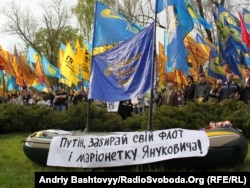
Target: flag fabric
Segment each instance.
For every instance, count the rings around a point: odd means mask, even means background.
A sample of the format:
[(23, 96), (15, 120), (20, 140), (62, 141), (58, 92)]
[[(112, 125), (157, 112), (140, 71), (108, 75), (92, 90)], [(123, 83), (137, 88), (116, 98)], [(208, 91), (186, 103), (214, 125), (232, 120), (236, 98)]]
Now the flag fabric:
[(32, 64), (36, 64), (39, 59), (41, 59), (41, 58), (38, 52), (31, 46), (28, 47), (27, 56), (26, 54), (28, 65), (33, 69), (34, 69), (34, 65)]
[(246, 28), (249, 33), (250, 29), (250, 12), (245, 8), (243, 8), (243, 13), (242, 13), (243, 15), (243, 19), (245, 23)]
[(248, 48), (249, 50), (250, 48), (250, 36), (246, 28), (246, 27), (245, 23), (241, 14), (239, 13), (240, 22), (241, 30), (241, 34), (242, 42), (244, 42)]
[(159, 13), (166, 8), (168, 7), (166, 6), (178, 6), (184, 9), (186, 9), (186, 4), (185, 6), (184, 0), (156, 0), (156, 13)]
[(74, 55), (75, 57), (75, 55), (71, 47), (70, 43), (68, 43), (67, 42), (66, 47), (62, 61), (60, 67), (61, 74), (68, 80), (72, 83), (76, 85), (78, 84), (79, 79), (77, 78), (76, 67)]
[(19, 65), (18, 58), (16, 55), (12, 55), (11, 60), (10, 62), (14, 70), (14, 76), (16, 77), (20, 77), (20, 69)]
[(60, 45), (58, 55), (59, 53), (58, 57), (59, 55), (57, 65), (59, 68), (60, 69), (63, 59), (65, 50), (66, 49), (66, 45), (62, 43), (60, 43)]
[[(240, 64), (236, 63), (240, 60), (238, 60), (238, 56), (231, 55), (227, 55), (225, 59), (225, 60), (227, 63), (230, 69), (234, 74), (239, 76), (241, 79), (242, 75), (241, 72), (238, 65)], [(230, 54), (230, 51), (229, 52)]]
[(244, 56), (244, 61), (245, 63), (244, 62), (245, 66), (246, 66), (250, 67), (250, 53), (245, 53)]
[(28, 49), (27, 56), (27, 60), (28, 64), (31, 68), (32, 70), (33, 68), (36, 73), (40, 82), (45, 82), (46, 78), (42, 65), (41, 59), (42, 61), (42, 59), (39, 53), (31, 46), (29, 46)]
[(92, 60), (91, 54), (88, 48), (86, 43), (85, 42), (83, 49), (84, 57), (82, 67), (82, 74), (84, 79), (88, 81), (89, 81), (90, 77), (90, 72), (91, 62), (91, 58)]
[(93, 52), (93, 56), (104, 52), (116, 46), (118, 43), (113, 43), (115, 44), (112, 44), (104, 46), (97, 47), (90, 51), (88, 47), (87, 46), (87, 51), (89, 51), (89, 54), (92, 50)]
[(164, 45), (160, 42), (158, 42), (159, 50), (159, 52), (157, 56), (157, 65), (158, 85), (159, 88), (163, 88), (163, 86), (165, 83), (165, 72), (166, 74), (165, 66), (167, 59), (167, 58), (164, 51)]
[(25, 55), (20, 55), (20, 59), (19, 63), (21, 71), (21, 75), (24, 79), (25, 80), (27, 85), (30, 86), (33, 82), (34, 79), (38, 78), (38, 77), (35, 71), (28, 65), (27, 58)]
[(33, 88), (42, 92), (47, 92), (48, 89), (45, 83), (39, 83), (41, 82), (37, 79), (35, 79), (32, 84), (31, 87), (33, 87)]
[(15, 76), (7, 74), (9, 75), (6, 76), (7, 80), (6, 84), (7, 86), (7, 91), (18, 90), (18, 86), (16, 82)]
[[(183, 41), (186, 35), (193, 29), (194, 25), (194, 24), (190, 15), (187, 10), (187, 9), (183, 0), (181, 1), (178, 0), (173, 2), (176, 2), (171, 4), (175, 6), (169, 6), (167, 7), (168, 21), (166, 41), (166, 47), (168, 59), (168, 66), (181, 70), (185, 75), (188, 71), (188, 66), (186, 62), (187, 53), (185, 48), (184, 41)], [(169, 1), (168, 1), (169, 3), (173, 1)]]
[(188, 85), (186, 77), (185, 73), (184, 75), (182, 71), (176, 69), (174, 70), (175, 76), (175, 83), (178, 84), (182, 89), (183, 86), (187, 86)]
[(2, 70), (0, 72), (0, 78), (1, 76), (0, 81), (0, 95), (3, 96), (5, 95), (7, 91), (6, 80), (6, 72)]
[(208, 46), (210, 48), (210, 52), (208, 68), (208, 76), (209, 76), (216, 79), (223, 79), (221, 80), (225, 81), (227, 80), (225, 72), (222, 65), (219, 60), (219, 53), (217, 47), (212, 43), (208, 40), (204, 39), (199, 35), (197, 33), (196, 37), (196, 41), (200, 41), (200, 43), (202, 42), (203, 44)]
[(79, 72), (79, 76), (78, 74), (79, 79), (82, 79), (89, 80), (90, 74), (90, 69), (91, 55), (87, 49), (87, 45), (86, 47), (85, 43), (83, 49), (80, 45), (79, 41), (77, 39), (75, 47), (76, 50), (75, 55), (75, 60), (79, 66), (80, 71)]
[[(241, 77), (241, 73), (240, 73), (238, 65), (240, 64), (240, 57), (239, 50), (245, 50), (242, 48), (244, 48), (241, 42), (236, 41), (234, 37), (231, 35), (229, 27), (225, 26), (224, 24), (226, 24), (228, 23), (224, 21), (224, 23), (219, 19), (218, 19), (216, 15), (214, 14), (215, 23), (217, 28), (219, 43), (219, 47), (221, 55), (225, 62), (226, 63), (228, 64), (230, 70), (235, 74)], [(217, 16), (220, 17), (220, 14)]]
[[(219, 39), (222, 56), (225, 61), (228, 65), (229, 68), (232, 72), (240, 77), (242, 76), (241, 74), (240, 67), (245, 65), (245, 59), (243, 54), (248, 53), (247, 48), (246, 46), (241, 39), (241, 31), (240, 24), (241, 22), (233, 15), (221, 5), (218, 8), (218, 18), (220, 22), (220, 26), (224, 32), (223, 34), (218, 34), (221, 35)], [(216, 25), (218, 25), (218, 21), (217, 20)]]
[(104, 101), (111, 102), (125, 100), (130, 99), (143, 94), (147, 92), (151, 86), (151, 73), (152, 67), (153, 49), (154, 27), (154, 22), (151, 25), (144, 29), (133, 37), (121, 43), (117, 46), (108, 51), (93, 57), (88, 98), (91, 99), (98, 99)]
[(112, 10), (108, 7), (102, 3), (98, 1), (96, 1), (95, 19), (94, 26), (93, 44), (93, 48), (101, 46), (103, 46), (123, 41), (133, 36), (141, 30), (141, 29), (134, 24), (132, 24), (121, 15)]
[(44, 82), (45, 78), (45, 74), (43, 69), (40, 56), (39, 57), (36, 63), (35, 64), (34, 69), (35, 67), (35, 71), (38, 76), (40, 80), (40, 82)]
[(209, 59), (210, 53), (210, 48), (207, 44), (206, 40), (198, 33), (196, 33), (195, 38), (196, 43), (202, 48), (204, 52), (208, 57)]
[(50, 63), (46, 57), (44, 56), (42, 56), (42, 65), (45, 75), (52, 77), (59, 78), (61, 78), (62, 77), (60, 72), (59, 68)]
[(9, 74), (14, 75), (15, 73), (15, 71), (10, 62), (11, 60), (10, 56), (8, 51), (5, 50), (0, 47), (0, 61), (1, 69), (6, 71)]
[(156, 0), (156, 11), (155, 9), (156, 13), (159, 13), (164, 10), (167, 6), (167, 0)]
[(221, 22), (223, 26), (223, 27), (227, 27), (230, 34), (237, 42), (240, 42), (240, 24), (239, 20), (220, 4), (218, 6), (218, 18)]
[(61, 83), (68, 86), (68, 87), (72, 87), (72, 83), (73, 85), (72, 81), (71, 81), (64, 77), (63, 77), (59, 79), (59, 83)]
[(184, 42), (185, 46), (189, 52), (188, 58), (190, 63), (191, 61), (194, 64), (198, 64), (203, 66), (208, 60), (209, 58), (210, 53), (209, 49), (208, 49), (202, 44), (197, 42), (189, 35), (185, 37)]
[(240, 24), (239, 20), (225, 8), (224, 7), (223, 5), (219, 4), (218, 5), (218, 13), (220, 21), (224, 24), (222, 25), (225, 25), (225, 21), (226, 21), (230, 24), (235, 26), (239, 26)]
[(187, 0), (185, 0), (186, 5), (189, 13), (192, 18), (193, 22), (201, 25), (205, 28), (207, 29), (211, 29), (212, 27), (212, 25), (210, 24), (203, 18), (201, 16), (197, 11), (193, 5)]

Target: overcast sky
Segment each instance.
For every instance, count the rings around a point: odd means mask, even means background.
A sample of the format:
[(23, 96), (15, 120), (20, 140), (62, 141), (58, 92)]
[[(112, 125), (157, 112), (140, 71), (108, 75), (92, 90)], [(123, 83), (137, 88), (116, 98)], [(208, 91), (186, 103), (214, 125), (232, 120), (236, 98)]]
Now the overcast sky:
[[(4, 49), (12, 53), (14, 49), (14, 45), (16, 45), (19, 50), (23, 50), (24, 48), (24, 43), (20, 40), (18, 36), (9, 35), (3, 32), (2, 33), (2, 29), (6, 23), (6, 18), (2, 15), (0, 13), (0, 46)], [(19, 7), (20, 5), (22, 9), (26, 7), (27, 7), (31, 10), (34, 10), (34, 16), (36, 16), (36, 18), (39, 14), (39, 9), (41, 9), (40, 4), (42, 3), (51, 2), (51, 0), (0, 0), (0, 8), (3, 8), (7, 5), (5, 4), (14, 1)], [(77, 4), (77, 0), (65, 0), (66, 3), (69, 3), (70, 6), (76, 5)]]

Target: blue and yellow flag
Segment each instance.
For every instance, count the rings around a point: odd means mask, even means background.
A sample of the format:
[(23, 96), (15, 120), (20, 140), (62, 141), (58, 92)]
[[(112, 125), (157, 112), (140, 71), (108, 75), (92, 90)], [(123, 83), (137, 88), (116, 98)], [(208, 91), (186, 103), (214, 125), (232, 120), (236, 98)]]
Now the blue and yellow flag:
[(212, 27), (212, 25), (210, 24), (203, 18), (201, 16), (192, 4), (187, 0), (185, 2), (189, 13), (193, 20), (193, 22), (201, 25), (205, 28), (207, 29), (211, 29)]
[(207, 40), (202, 37), (201, 35), (197, 34), (196, 37), (196, 41), (201, 44), (206, 45), (210, 50), (208, 69), (208, 76), (212, 77), (216, 79), (223, 79), (221, 80), (226, 81), (226, 77), (225, 72), (222, 65), (219, 60), (219, 53), (217, 48), (214, 44)]
[(221, 22), (224, 27), (227, 27), (230, 34), (236, 41), (240, 41), (240, 31), (241, 33), (240, 26), (240, 22), (237, 18), (221, 5), (219, 3), (218, 8), (218, 18)]
[(168, 21), (166, 41), (166, 48), (168, 59), (168, 66), (181, 70), (185, 75), (188, 71), (188, 65), (186, 62), (187, 53), (185, 48), (184, 41), (183, 41), (186, 35), (193, 29), (194, 25), (193, 21), (190, 15), (187, 10), (187, 9), (183, 0), (177, 0), (175, 1), (173, 0), (167, 2), (169, 3), (167, 9), (167, 15)]
[(152, 24), (137, 34), (133, 37), (119, 44), (115, 47), (110, 50), (98, 55), (93, 57), (91, 74), (90, 81), (89, 95), (89, 99), (97, 99), (108, 102), (112, 102), (117, 101), (130, 99), (142, 94), (146, 93), (149, 89), (151, 85), (151, 72), (152, 68), (154, 27), (154, 22)]
[(6, 88), (7, 86), (7, 91), (18, 90), (19, 86), (17, 85), (15, 76), (11, 75), (6, 73), (6, 86), (7, 84)]
[(42, 56), (42, 64), (45, 75), (52, 77), (59, 78), (61, 78), (62, 77), (60, 72), (59, 68), (50, 63), (46, 57), (44, 56)]
[(29, 66), (34, 70), (34, 64), (36, 64), (41, 58), (38, 52), (31, 46), (29, 46), (28, 49), (26, 57), (27, 57), (27, 61)]
[(218, 18), (214, 13), (214, 15), (219, 37), (219, 44), (220, 50), (222, 57), (232, 72), (240, 77), (242, 76), (240, 72), (239, 68), (242, 62), (243, 57), (242, 56), (242, 52), (243, 52), (247, 51), (245, 46), (242, 42), (240, 38), (241, 35), (239, 25), (240, 24), (239, 20), (221, 5), (219, 5), (218, 10)]
[(101, 46), (104, 46), (122, 41), (123, 41), (133, 36), (141, 30), (141, 28), (136, 26), (136, 24), (133, 24), (121, 15), (115, 12), (108, 7), (102, 3), (98, 1), (96, 1), (95, 19), (94, 26), (93, 47), (93, 48)]
[(31, 86), (32, 87), (37, 90), (43, 92), (47, 92), (48, 89), (45, 83), (38, 82), (40, 81), (38, 80), (34, 80)]

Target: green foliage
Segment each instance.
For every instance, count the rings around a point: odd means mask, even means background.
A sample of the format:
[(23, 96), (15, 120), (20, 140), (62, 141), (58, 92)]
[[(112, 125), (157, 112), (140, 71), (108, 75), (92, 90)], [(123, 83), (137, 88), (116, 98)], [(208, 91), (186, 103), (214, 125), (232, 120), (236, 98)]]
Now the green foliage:
[[(218, 122), (227, 120), (231, 121), (234, 127), (243, 130), (247, 137), (250, 138), (250, 106), (247, 105), (240, 101), (226, 100), (220, 103), (212, 101), (204, 103), (189, 103), (181, 107), (163, 106), (157, 108), (150, 114), (148, 109), (141, 115), (132, 114), (132, 116), (124, 120), (116, 113), (112, 112), (107, 112), (106, 108), (99, 107), (90, 102), (90, 109), (87, 103), (79, 103), (76, 105), (71, 106), (64, 112), (58, 112), (52, 109), (37, 105), (29, 106), (22, 106), (10, 104), (0, 104), (0, 133), (25, 132), (32, 132), (40, 130), (49, 129), (76, 130), (84, 130), (87, 126), (91, 132), (137, 131), (146, 130), (150, 127), (154, 130), (168, 129), (173, 128), (199, 129), (208, 127), (210, 121)], [(151, 126), (149, 119), (150, 115), (152, 115)]]
[[(78, 29), (76, 29), (70, 26), (65, 26), (64, 28), (59, 31), (52, 29), (45, 28), (41, 28), (35, 33), (35, 37), (34, 44), (37, 50), (42, 54), (55, 66), (57, 66), (58, 58), (58, 53), (60, 45), (60, 43), (66, 43), (66, 41), (70, 41), (71, 42), (71, 46), (74, 47), (76, 39), (82, 38), (83, 37), (78, 35)], [(52, 35), (50, 39), (51, 40), (48, 40), (48, 36)], [(52, 40), (54, 41), (49, 41)]]

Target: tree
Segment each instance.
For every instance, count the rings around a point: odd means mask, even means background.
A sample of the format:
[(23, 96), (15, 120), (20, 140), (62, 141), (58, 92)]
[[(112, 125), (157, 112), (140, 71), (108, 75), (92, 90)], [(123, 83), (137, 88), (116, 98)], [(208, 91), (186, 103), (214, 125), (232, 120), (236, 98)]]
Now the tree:
[(25, 10), (21, 9), (20, 5), (14, 3), (14, 1), (8, 3), (5, 9), (1, 9), (1, 13), (2, 13), (7, 17), (8, 21), (4, 29), (4, 31), (10, 34), (17, 35), (24, 41), (26, 47), (31, 46), (41, 54), (46, 56), (52, 64), (56, 64), (58, 55), (59, 43), (63, 41), (68, 41), (75, 40), (78, 33), (78, 30), (71, 27), (71, 21), (73, 17), (72, 13), (66, 3), (65, 4), (66, 0), (53, 0), (48, 4), (42, 3), (40, 5), (43, 12), (41, 21), (37, 18), (35, 18), (32, 12), (29, 8), (25, 7)]
[[(153, 9), (152, 10), (152, 5), (150, 0), (141, 0), (137, 1), (133, 0), (125, 0), (121, 1), (113, 0), (104, 0), (100, 1), (102, 2), (113, 10), (124, 15), (127, 18), (133, 22), (140, 24), (143, 26), (147, 25), (153, 21), (154, 17), (152, 13)], [(95, 1), (91, 0), (78, 0), (78, 4), (73, 8), (72, 7), (72, 11), (76, 16), (80, 26), (80, 31), (84, 37), (85, 42), (86, 41), (91, 41), (92, 39), (92, 35), (95, 12)]]

